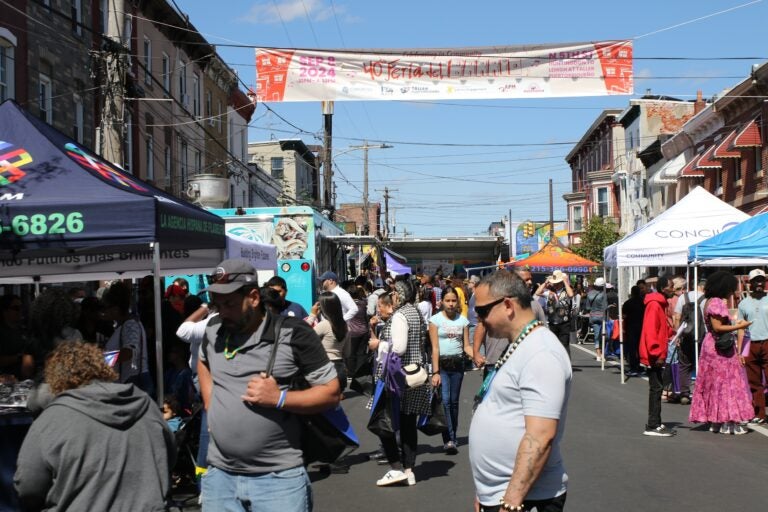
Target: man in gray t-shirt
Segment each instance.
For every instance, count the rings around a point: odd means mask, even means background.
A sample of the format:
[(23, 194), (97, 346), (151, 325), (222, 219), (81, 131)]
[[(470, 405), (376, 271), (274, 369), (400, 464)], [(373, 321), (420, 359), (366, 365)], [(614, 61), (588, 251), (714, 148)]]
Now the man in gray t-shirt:
[(569, 357), (557, 338), (537, 321), (530, 305), (531, 298), (521, 279), (505, 271), (499, 271), (483, 279), (476, 288), (476, 312), (491, 336), (507, 338), (511, 343), (497, 362), (498, 370), (487, 377), (470, 427), (469, 453), (480, 511), (494, 510), (501, 504), (512, 511), (524, 505), (527, 511), (533, 507), (554, 511), (564, 510), (567, 479), (560, 450), (572, 377)]
[[(245, 259), (222, 261), (212, 278), (213, 284), (207, 289), (220, 315), (209, 322), (200, 351), (198, 370), (200, 388), (207, 412), (210, 441), (207, 464), (208, 470), (201, 481), (203, 510), (245, 509), (247, 502), (259, 505), (259, 510), (283, 510), (293, 512), (305, 512), (311, 509), (311, 491), (306, 471), (303, 465), (298, 414), (308, 414), (338, 405), (340, 390), (336, 372), (314, 331), (301, 320), (289, 317), (283, 319), (282, 327), (276, 332), (275, 317), (266, 313), (259, 294), (256, 272)], [(310, 387), (304, 390), (291, 390), (290, 383), (296, 377), (302, 377)], [(273, 348), (276, 348), (272, 377), (265, 375)]]

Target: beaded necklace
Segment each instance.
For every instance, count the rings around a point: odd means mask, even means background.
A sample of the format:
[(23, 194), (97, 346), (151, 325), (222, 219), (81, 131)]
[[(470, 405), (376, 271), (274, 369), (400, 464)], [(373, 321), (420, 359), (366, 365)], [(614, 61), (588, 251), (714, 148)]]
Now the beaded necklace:
[(225, 338), (224, 355), (225, 359), (230, 360), (234, 358), (242, 347), (244, 346), (242, 345), (240, 346), (235, 349), (230, 351), (228, 347), (228, 346), (230, 339), (230, 335), (227, 335), (226, 340)]
[(479, 390), (474, 398), (474, 409), (480, 404), (489, 391), (491, 384), (498, 371), (506, 362), (511, 356), (520, 344), (533, 330), (542, 325), (542, 322), (534, 319), (524, 326), (524, 327), (516, 338), (507, 348), (503, 355), (497, 361), (492, 369), (487, 374)]

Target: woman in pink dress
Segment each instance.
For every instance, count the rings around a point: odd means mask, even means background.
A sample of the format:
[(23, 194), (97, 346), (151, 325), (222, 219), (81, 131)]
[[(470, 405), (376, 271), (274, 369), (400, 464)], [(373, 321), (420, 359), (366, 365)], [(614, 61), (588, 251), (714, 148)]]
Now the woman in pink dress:
[(708, 278), (705, 289), (705, 311), (704, 320), (708, 331), (703, 339), (694, 393), (688, 420), (694, 423), (710, 422), (710, 432), (728, 434), (744, 434), (749, 431), (740, 423), (747, 422), (753, 414), (750, 393), (745, 370), (738, 355), (741, 351), (741, 347), (737, 346), (726, 353), (720, 353), (715, 348), (715, 338), (712, 333), (718, 334), (735, 331), (748, 327), (752, 322), (742, 321), (732, 323), (726, 301), (737, 290), (737, 278), (729, 271), (718, 271)]

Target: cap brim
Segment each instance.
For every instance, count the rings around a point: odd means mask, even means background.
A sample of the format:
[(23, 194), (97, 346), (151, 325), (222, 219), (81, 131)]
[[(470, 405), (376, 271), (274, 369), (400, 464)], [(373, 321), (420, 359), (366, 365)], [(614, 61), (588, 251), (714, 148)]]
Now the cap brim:
[(229, 283), (218, 283), (210, 285), (210, 286), (202, 291), (210, 293), (225, 294), (232, 293), (243, 287), (247, 283), (240, 281), (234, 281)]

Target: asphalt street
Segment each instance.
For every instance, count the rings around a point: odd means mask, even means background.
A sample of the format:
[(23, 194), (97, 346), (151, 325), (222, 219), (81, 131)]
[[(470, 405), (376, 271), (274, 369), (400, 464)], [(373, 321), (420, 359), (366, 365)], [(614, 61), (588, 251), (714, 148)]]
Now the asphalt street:
[[(618, 366), (607, 365), (604, 371), (585, 346), (573, 346), (572, 353), (574, 376), (564, 440), (562, 448), (569, 477), (569, 486), (566, 507), (567, 512), (649, 511), (657, 512), (676, 511), (718, 512), (764, 510), (768, 504), (768, 429), (762, 428), (742, 436), (727, 436), (709, 433), (706, 426), (691, 425), (687, 420), (689, 406), (663, 404), (662, 420), (679, 432), (673, 439), (642, 436), (647, 413), (648, 382), (641, 378), (632, 378), (621, 385)], [(377, 439), (366, 430), (367, 414), (365, 397), (348, 392), (343, 404), (361, 440), (361, 448), (347, 459), (351, 466), (349, 474), (329, 474), (310, 468), (317, 512), (355, 511), (380, 512), (471, 511), (474, 491), (466, 444), (471, 414), (472, 397), (481, 383), (481, 372), (467, 372), (463, 385), (459, 432), (459, 455), (451, 456), (443, 454), (441, 438), (421, 435), (416, 469), (417, 484), (412, 487), (377, 488), (374, 482), (389, 469), (368, 460), (367, 454), (378, 448)], [(183, 510), (200, 510), (193, 506)]]
[[(768, 504), (768, 429), (741, 436), (727, 436), (709, 433), (706, 426), (690, 425), (687, 420), (689, 406), (663, 404), (662, 421), (677, 428), (679, 434), (671, 439), (642, 436), (647, 413), (648, 382), (636, 377), (621, 385), (618, 368), (609, 366), (603, 371), (590, 353), (579, 346), (572, 349), (574, 376), (563, 447), (569, 482), (566, 510), (571, 512), (620, 511), (708, 511), (763, 510)], [(444, 455), (440, 438), (421, 435), (416, 470), (417, 483), (414, 487), (376, 488), (375, 483), (387, 470), (364, 456), (377, 448), (377, 439), (365, 429), (367, 414), (364, 397), (349, 394), (343, 404), (361, 440), (361, 449), (350, 457), (350, 473), (327, 475), (311, 469), (316, 511), (421, 512), (428, 510), (470, 511), (474, 492), (466, 444), (473, 395), (481, 383), (481, 372), (468, 372), (464, 381), (459, 426), (460, 449), (457, 456)]]

